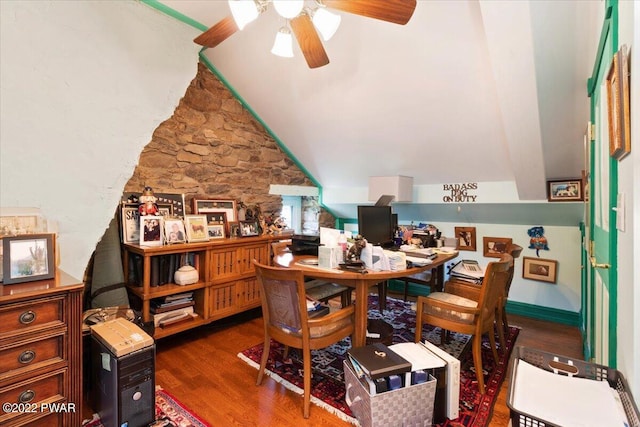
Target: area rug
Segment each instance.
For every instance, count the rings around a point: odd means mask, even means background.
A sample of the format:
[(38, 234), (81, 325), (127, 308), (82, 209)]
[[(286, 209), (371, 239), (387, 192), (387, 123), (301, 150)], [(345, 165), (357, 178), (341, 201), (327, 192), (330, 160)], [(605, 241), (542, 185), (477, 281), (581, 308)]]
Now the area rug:
[[(207, 423), (196, 415), (176, 398), (159, 386), (156, 386), (155, 399), (155, 408), (156, 420), (148, 427), (212, 427)], [(92, 419), (83, 421), (82, 427), (104, 427), (98, 415), (94, 414)]]
[[(461, 361), (460, 417), (455, 420), (447, 419), (444, 423), (434, 425), (441, 427), (488, 427), (494, 405), (502, 383), (506, 375), (509, 358), (519, 331), (517, 328), (511, 328), (506, 339), (506, 351), (498, 347), (500, 361), (495, 364), (490, 348), (488, 338), (483, 338), (482, 353), (483, 367), (485, 378), (486, 392), (483, 396), (478, 393), (477, 384), (469, 342), (471, 336), (450, 332), (450, 342), (444, 346), (440, 345), (440, 329), (427, 326), (423, 327), (423, 338), (437, 345)], [(359, 425), (345, 401), (345, 389), (342, 362), (351, 345), (348, 338), (326, 349), (312, 351), (312, 391), (311, 402), (334, 414), (345, 421)], [(377, 295), (370, 295), (369, 300), (369, 317), (383, 319), (394, 327), (393, 343), (413, 342), (415, 331), (415, 309), (410, 303), (387, 297), (387, 309), (381, 314), (378, 309)], [(272, 341), (266, 374), (298, 394), (303, 394), (302, 360), (300, 352), (292, 349), (287, 360), (282, 359), (282, 345)], [(260, 343), (238, 354), (239, 358), (258, 370), (264, 344)]]

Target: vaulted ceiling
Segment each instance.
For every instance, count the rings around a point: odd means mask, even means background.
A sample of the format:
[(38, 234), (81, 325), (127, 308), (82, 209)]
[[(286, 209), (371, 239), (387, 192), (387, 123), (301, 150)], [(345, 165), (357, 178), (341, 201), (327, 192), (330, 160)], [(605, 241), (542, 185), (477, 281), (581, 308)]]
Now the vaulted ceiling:
[[(546, 200), (546, 179), (580, 177), (583, 166), (583, 139), (589, 116), (586, 82), (590, 76), (599, 34), (595, 30), (605, 4), (601, 1), (556, 0), (516, 1), (482, 0), (434, 1), (419, 0), (412, 19), (403, 26), (345, 13), (335, 37), (323, 44), (331, 62), (322, 68), (309, 69), (296, 43), (293, 58), (281, 58), (270, 53), (275, 34), (285, 21), (270, 6), (258, 19), (217, 46), (203, 51), (208, 61), (318, 183), (329, 188), (367, 187), (369, 176), (403, 175), (414, 177), (414, 185), (466, 182), (515, 182), (519, 200)], [(226, 1), (166, 0), (159, 2), (195, 21), (195, 27), (207, 28), (231, 14)]]

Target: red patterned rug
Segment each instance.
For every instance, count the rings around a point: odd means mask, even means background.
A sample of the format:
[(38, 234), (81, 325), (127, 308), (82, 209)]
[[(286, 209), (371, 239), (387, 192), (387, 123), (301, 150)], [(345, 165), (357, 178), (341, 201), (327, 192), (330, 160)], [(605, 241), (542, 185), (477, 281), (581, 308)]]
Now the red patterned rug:
[[(149, 425), (149, 427), (212, 427), (208, 423), (201, 419), (172, 395), (159, 386), (156, 386), (156, 394), (155, 407), (156, 421)], [(82, 427), (104, 427), (97, 413), (92, 419), (83, 421)]]
[[(486, 392), (481, 396), (477, 390), (477, 384), (471, 351), (468, 347), (470, 336), (462, 334), (450, 333), (450, 343), (439, 347), (461, 360), (460, 417), (454, 420), (447, 419), (444, 423), (433, 425), (441, 427), (484, 427), (489, 425), (493, 408), (502, 383), (506, 375), (509, 358), (519, 331), (516, 327), (510, 329), (506, 342), (506, 353), (498, 348), (500, 359), (497, 365), (494, 361), (487, 338), (483, 338), (482, 355)], [(358, 424), (345, 400), (345, 389), (342, 362), (351, 345), (348, 338), (324, 350), (312, 351), (312, 403), (322, 407), (348, 422)], [(383, 319), (394, 327), (393, 343), (406, 342), (413, 342), (415, 331), (415, 311), (409, 303), (393, 298), (387, 298), (387, 309), (383, 315), (379, 313), (377, 296), (371, 295), (369, 299), (369, 317)], [(288, 360), (282, 360), (282, 346), (278, 343), (272, 342), (267, 368), (267, 374), (293, 391), (302, 394), (303, 383), (301, 354), (292, 348)], [(257, 369), (259, 365), (263, 347), (261, 343), (238, 354), (239, 357)], [(437, 345), (440, 345), (440, 329), (424, 326), (423, 338)]]

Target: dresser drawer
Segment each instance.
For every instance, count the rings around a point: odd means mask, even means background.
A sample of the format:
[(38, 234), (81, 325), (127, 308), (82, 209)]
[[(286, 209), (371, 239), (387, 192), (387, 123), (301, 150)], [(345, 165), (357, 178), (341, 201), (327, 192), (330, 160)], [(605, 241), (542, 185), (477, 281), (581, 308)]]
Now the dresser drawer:
[(59, 297), (39, 300), (33, 300), (27, 303), (8, 305), (0, 307), (0, 338), (7, 336), (19, 335), (58, 324), (62, 326), (64, 321), (63, 312), (64, 297)]
[[(36, 377), (30, 380), (11, 385), (0, 389), (0, 402), (12, 404), (29, 404), (24, 407), (34, 408), (39, 411), (41, 402), (58, 402), (64, 400), (64, 381), (67, 373), (67, 369), (63, 369), (49, 374)], [(16, 413), (8, 413), (0, 412), (0, 425), (4, 425), (5, 421), (20, 415)]]
[(46, 338), (30, 342), (17, 342), (11, 346), (4, 347), (0, 352), (0, 381), (9, 377), (17, 374), (34, 370), (44, 366), (53, 364), (64, 360), (64, 337), (61, 333), (60, 335)]

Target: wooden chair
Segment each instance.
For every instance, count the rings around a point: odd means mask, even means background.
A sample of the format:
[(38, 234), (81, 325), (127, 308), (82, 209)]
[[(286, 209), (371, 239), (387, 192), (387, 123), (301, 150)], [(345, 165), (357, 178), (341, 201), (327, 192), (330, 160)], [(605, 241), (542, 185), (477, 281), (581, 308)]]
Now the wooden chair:
[[(352, 304), (352, 293), (353, 289), (346, 286), (317, 279), (304, 282), (307, 295), (312, 299), (326, 303), (330, 300), (339, 296), (342, 308)], [(272, 264), (274, 267), (273, 258), (284, 251), (289, 251), (288, 247), (291, 243), (291, 240), (285, 240), (283, 241), (274, 242), (271, 244), (272, 254)]]
[[(496, 322), (499, 327), (498, 331), (501, 348), (505, 348), (505, 336), (508, 332), (509, 328), (506, 311), (506, 307), (509, 291), (514, 275), (515, 259), (519, 257), (524, 249), (520, 246), (512, 243), (506, 249), (506, 253), (510, 254), (512, 258), (510, 268), (510, 272), (504, 295), (501, 296), (497, 309), (496, 316)], [(445, 292), (455, 293), (478, 302), (480, 290), (480, 285), (467, 282), (453, 278), (445, 284)]]
[(480, 393), (484, 394), (485, 390), (481, 354), (482, 335), (487, 332), (489, 339), (494, 359), (498, 362), (498, 355), (496, 350), (494, 326), (498, 306), (505, 291), (509, 277), (509, 268), (512, 262), (512, 257), (508, 254), (503, 254), (500, 261), (492, 262), (488, 264), (480, 290), (477, 301), (453, 293), (443, 292), (435, 292), (427, 296), (419, 296), (417, 300), (415, 341), (420, 342), (424, 322), (442, 328), (442, 340), (447, 330), (466, 334), (473, 335), (472, 350), (475, 369)]
[(279, 268), (262, 265), (253, 260), (261, 293), (263, 318), (264, 322), (264, 346), (257, 381), (257, 386), (262, 383), (269, 352), (271, 339), (279, 342), (285, 346), (285, 359), (290, 347), (301, 349), (303, 357), (303, 381), (304, 385), (303, 412), (304, 418), (308, 418), (310, 409), (311, 367), (311, 350), (324, 348), (339, 341), (348, 336), (353, 335), (354, 329), (354, 306), (350, 305), (332, 312), (324, 316), (310, 319), (307, 312), (307, 300), (305, 294), (304, 274), (301, 270)]

